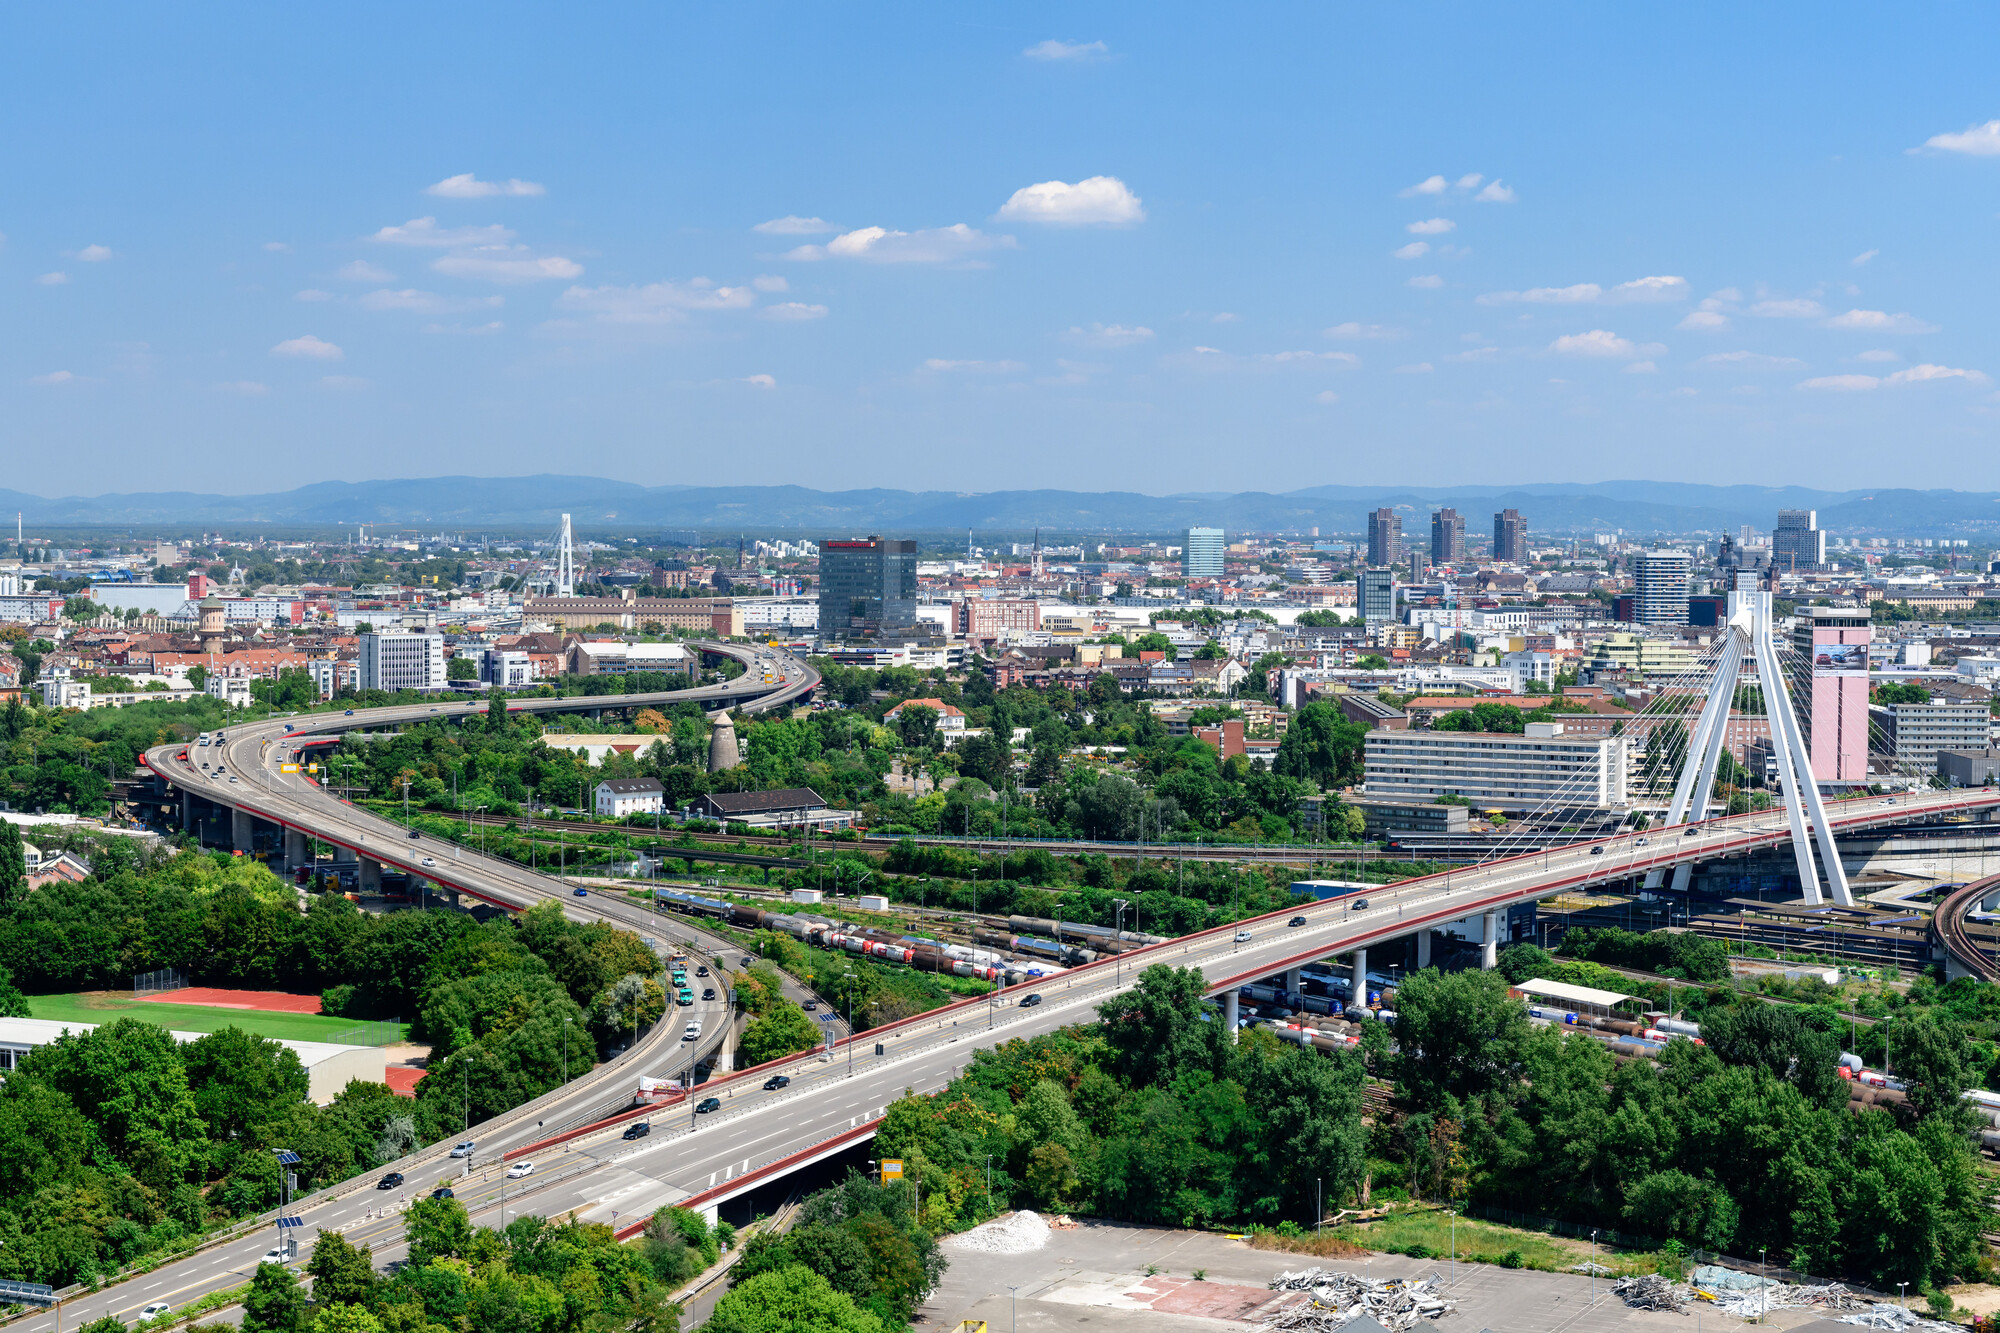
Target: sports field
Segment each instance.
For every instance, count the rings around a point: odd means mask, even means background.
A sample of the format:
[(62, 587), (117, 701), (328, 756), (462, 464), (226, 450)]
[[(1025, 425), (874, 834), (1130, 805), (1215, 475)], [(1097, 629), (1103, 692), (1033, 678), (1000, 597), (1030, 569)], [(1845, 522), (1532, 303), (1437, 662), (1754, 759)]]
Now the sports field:
[(27, 997), (33, 1018), (65, 1022), (101, 1024), (132, 1016), (173, 1030), (206, 1033), (232, 1026), (252, 1034), (284, 1040), (380, 1044), (380, 1036), (364, 1041), (355, 1031), (362, 1026), (354, 1020), (311, 1013), (282, 1012), (236, 1007), (227, 1007), (135, 998), (129, 991), (102, 991)]

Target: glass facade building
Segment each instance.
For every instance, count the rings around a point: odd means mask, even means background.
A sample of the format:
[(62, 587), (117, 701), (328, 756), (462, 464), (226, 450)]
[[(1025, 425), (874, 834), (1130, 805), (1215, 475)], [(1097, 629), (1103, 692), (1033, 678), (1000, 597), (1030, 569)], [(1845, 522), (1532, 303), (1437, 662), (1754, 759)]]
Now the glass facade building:
[(916, 624), (917, 542), (871, 536), (865, 539), (828, 539), (820, 542), (819, 634), (824, 638), (867, 637), (890, 631), (910, 628)]

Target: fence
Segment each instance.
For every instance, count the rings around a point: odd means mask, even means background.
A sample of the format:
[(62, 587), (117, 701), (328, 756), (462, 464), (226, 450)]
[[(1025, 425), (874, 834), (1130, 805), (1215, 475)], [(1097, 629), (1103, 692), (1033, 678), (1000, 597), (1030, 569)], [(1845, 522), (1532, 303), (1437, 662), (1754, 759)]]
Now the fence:
[[(1462, 1208), (1464, 1215), (1500, 1222), (1517, 1228), (1592, 1240), (1604, 1248), (1649, 1251), (1658, 1249), (1664, 1244), (1660, 1238), (1564, 1221), (1559, 1219), (1476, 1203), (1465, 1203)], [(1689, 1246), (1684, 1252), (1688, 1266), (1713, 1265), (1749, 1273), (1758, 1273), (1780, 1282), (1809, 1285), (1827, 1282), (1828, 1278), (1793, 1270), (1774, 1264), (1770, 1265)], [(1871, 1292), (1869, 1288), (1848, 1281), (1849, 1288), (1860, 1292)]]
[(188, 984), (186, 972), (175, 968), (167, 968), (144, 974), (136, 974), (133, 979), (133, 994), (137, 996), (162, 993), (186, 988)]
[(404, 1038), (403, 1025), (399, 1019), (366, 1022), (325, 1036), (324, 1040), (332, 1044), (358, 1046), (386, 1046), (401, 1042)]

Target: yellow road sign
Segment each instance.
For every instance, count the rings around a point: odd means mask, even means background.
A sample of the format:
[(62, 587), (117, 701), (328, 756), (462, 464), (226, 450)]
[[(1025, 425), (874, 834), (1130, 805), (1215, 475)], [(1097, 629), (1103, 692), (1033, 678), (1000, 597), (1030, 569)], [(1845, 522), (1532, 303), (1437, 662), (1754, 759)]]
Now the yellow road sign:
[(881, 1180), (885, 1183), (891, 1180), (898, 1180), (904, 1177), (904, 1161), (900, 1159), (884, 1159), (881, 1163)]

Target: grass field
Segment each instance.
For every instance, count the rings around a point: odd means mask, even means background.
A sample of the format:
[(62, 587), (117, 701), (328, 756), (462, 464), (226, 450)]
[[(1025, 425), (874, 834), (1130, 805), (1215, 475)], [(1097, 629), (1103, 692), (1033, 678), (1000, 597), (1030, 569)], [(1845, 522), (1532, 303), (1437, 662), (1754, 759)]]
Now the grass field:
[(139, 1001), (120, 991), (28, 996), (32, 1017), (61, 1022), (100, 1024), (131, 1016), (174, 1030), (208, 1033), (232, 1026), (256, 1035), (286, 1040), (330, 1042), (360, 1026), (354, 1019), (177, 1004), (155, 1001)]
[[(1497, 1264), (1510, 1250), (1519, 1257), (1523, 1267), (1560, 1272), (1593, 1256), (1588, 1242), (1505, 1226), (1481, 1220), (1461, 1218), (1456, 1223), (1456, 1254), (1462, 1260)], [(1415, 1209), (1363, 1224), (1348, 1224), (1328, 1233), (1372, 1250), (1405, 1251), (1411, 1244), (1422, 1244), (1438, 1256), (1449, 1256), (1453, 1243), (1452, 1217), (1440, 1210)], [(1656, 1256), (1599, 1249), (1595, 1261), (1621, 1275), (1654, 1271)]]

